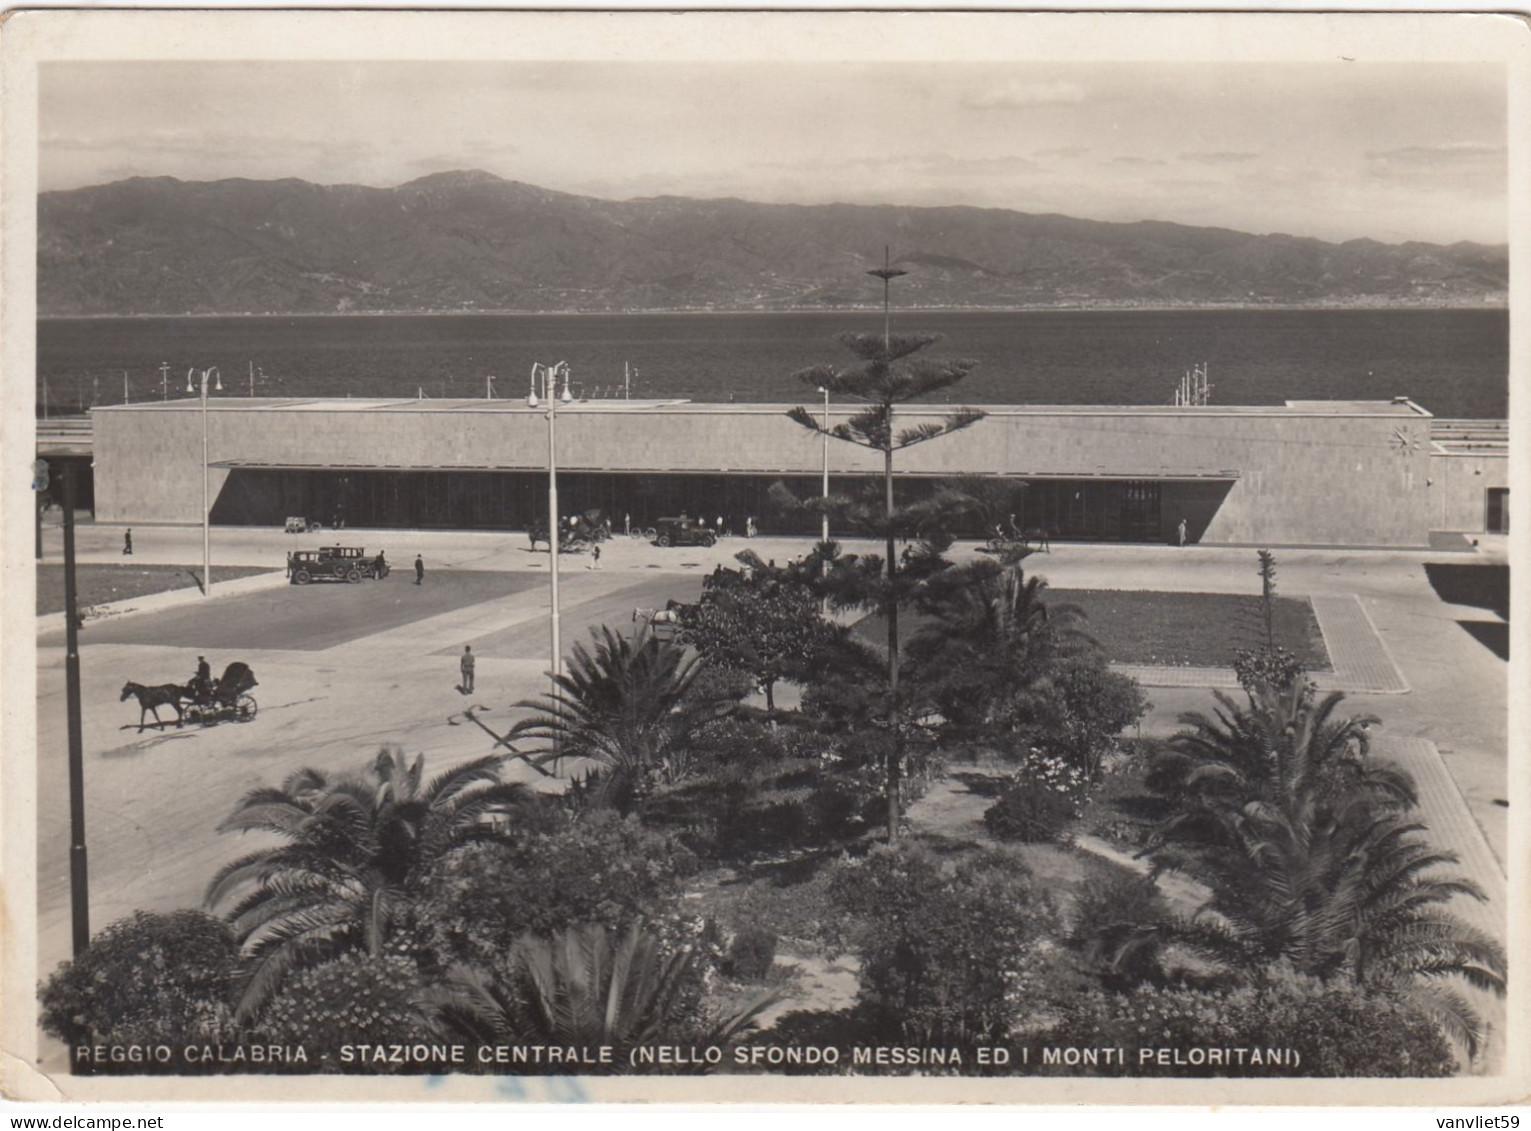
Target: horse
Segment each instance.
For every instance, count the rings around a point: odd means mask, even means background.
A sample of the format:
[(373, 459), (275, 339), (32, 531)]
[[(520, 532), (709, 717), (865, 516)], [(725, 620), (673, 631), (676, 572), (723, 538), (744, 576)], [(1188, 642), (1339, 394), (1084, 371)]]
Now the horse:
[(159, 717), (157, 712), (158, 706), (169, 706), (175, 708), (177, 728), (181, 727), (183, 714), (180, 702), (186, 695), (186, 689), (180, 685), (172, 684), (153, 686), (146, 686), (130, 681), (124, 686), (119, 701), (126, 701), (129, 697), (136, 696), (141, 708), (139, 734), (145, 727), (144, 715), (151, 712), (155, 719), (157, 728), (162, 728), (164, 723)]
[(1024, 541), (1029, 547), (1041, 550), (1043, 552), (1050, 553), (1049, 535), (1045, 527), (1038, 526), (1028, 529), (1025, 533)]
[(662, 638), (668, 638), (681, 628), (684, 622), (684, 615), (694, 607), (674, 599), (669, 599), (664, 609), (635, 607), (632, 614), (633, 623), (642, 623), (653, 630)]
[(674, 609), (663, 609), (635, 607), (632, 614), (632, 620), (634, 624), (642, 622), (649, 625), (672, 626), (679, 624), (679, 616)]

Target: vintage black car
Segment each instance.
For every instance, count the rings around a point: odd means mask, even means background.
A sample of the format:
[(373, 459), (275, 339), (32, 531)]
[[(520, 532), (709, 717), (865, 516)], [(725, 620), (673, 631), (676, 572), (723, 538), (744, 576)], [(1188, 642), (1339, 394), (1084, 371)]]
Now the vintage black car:
[(311, 550), (296, 551), (288, 554), (287, 568), (290, 584), (305, 585), (313, 581), (340, 581), (356, 583), (366, 578), (382, 579), (388, 575), (390, 568), (382, 554), (368, 556), (364, 548), (334, 546)]
[(660, 547), (679, 546), (698, 546), (711, 547), (717, 540), (716, 534), (704, 524), (682, 517), (661, 517), (656, 524), (656, 535), (652, 542)]

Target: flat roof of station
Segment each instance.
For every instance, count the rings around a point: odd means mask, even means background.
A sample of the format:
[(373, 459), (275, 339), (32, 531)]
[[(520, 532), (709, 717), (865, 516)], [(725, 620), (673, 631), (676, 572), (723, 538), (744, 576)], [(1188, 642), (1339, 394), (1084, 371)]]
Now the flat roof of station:
[[(1340, 400), (1288, 400), (1284, 404), (1184, 406), (1166, 405), (971, 405), (992, 415), (1154, 416), (1158, 415), (1223, 416), (1344, 416), (1428, 418), (1433, 415), (1407, 398), (1401, 397), (1388, 401)], [(256, 398), (229, 396), (208, 398), (208, 411), (276, 412), (439, 413), (543, 413), (543, 407), (532, 409), (521, 399), (454, 398)], [(699, 414), (782, 414), (795, 404), (821, 409), (822, 400), (809, 396), (798, 402), (769, 403), (751, 402), (711, 403), (675, 399), (651, 400), (597, 399), (560, 403), (558, 411)], [(95, 407), (91, 412), (201, 411), (199, 397), (184, 397), (175, 400)], [(898, 406), (901, 413), (939, 414), (960, 407), (960, 403), (913, 402)], [(848, 399), (831, 402), (831, 407), (842, 412), (865, 403)]]
[[(258, 471), (389, 472), (523, 472), (545, 474), (544, 469), (527, 464), (482, 465), (427, 463), (398, 464), (388, 463), (339, 463), (332, 461), (266, 461), (231, 459), (211, 461), (210, 467)], [(1034, 480), (1213, 481), (1230, 482), (1241, 478), (1237, 469), (1214, 469), (1153, 467), (1113, 468), (1098, 467), (1040, 471), (1008, 468), (1001, 478)], [(641, 468), (561, 466), (559, 472), (568, 474), (659, 475), (672, 474), (722, 476), (818, 475), (817, 471), (766, 470), (702, 471), (692, 468), (645, 467)], [(950, 478), (950, 472), (900, 472), (898, 478)], [(835, 475), (880, 475), (880, 472), (840, 472)]]

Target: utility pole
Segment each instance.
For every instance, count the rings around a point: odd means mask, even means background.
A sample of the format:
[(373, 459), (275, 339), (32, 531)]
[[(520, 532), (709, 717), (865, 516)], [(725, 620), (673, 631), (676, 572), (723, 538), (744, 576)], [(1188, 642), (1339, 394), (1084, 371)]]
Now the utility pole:
[(67, 459), (62, 461), (63, 482), (63, 520), (66, 635), (66, 695), (70, 824), (70, 870), (73, 955), (79, 959), (90, 943), (87, 851), (85, 840), (85, 819), (78, 626), (74, 516), (75, 500), (74, 465)]
[[(219, 369), (215, 366), (200, 372), (201, 431), (202, 435), (203, 493), (202, 517), (203, 533), (203, 597), (211, 597), (210, 563), (210, 509), (209, 476), (208, 395), (208, 380), (210, 376), (215, 379), (217, 391), (222, 391)], [(194, 368), (188, 371), (187, 393), (198, 391), (193, 382)]]
[[(894, 527), (893, 444), (893, 403), (889, 401), (886, 407), (887, 446), (884, 451), (886, 558), (889, 598), (885, 613), (887, 628), (890, 739), (892, 750), (887, 766), (887, 827), (889, 844), (897, 843), (899, 834), (902, 767), (902, 733), (900, 728), (898, 610), (895, 587), (897, 564)], [(867, 274), (880, 278), (884, 284), (884, 365), (891, 366), (890, 303), (890, 280), (908, 273), (891, 267), (889, 248), (886, 244), (884, 268), (868, 270)]]
[(124, 405), (130, 404), (129, 379), (128, 370), (123, 370), (124, 390)]
[[(558, 680), (562, 673), (560, 624), (559, 573), (559, 545), (563, 529), (558, 502), (556, 444), (556, 413), (559, 407), (571, 403), (570, 370), (565, 360), (551, 366), (533, 362), (527, 406), (535, 410), (545, 403), (545, 414), (548, 426), (548, 533), (550, 564), (550, 605), (551, 695), (556, 697), (559, 690)], [(560, 373), (563, 377), (563, 392), (558, 393), (557, 382)], [(542, 396), (538, 396), (539, 376), (542, 384)]]
[(162, 379), (162, 400), (168, 400), (168, 374), (169, 368), (168, 363), (162, 362), (160, 368)]

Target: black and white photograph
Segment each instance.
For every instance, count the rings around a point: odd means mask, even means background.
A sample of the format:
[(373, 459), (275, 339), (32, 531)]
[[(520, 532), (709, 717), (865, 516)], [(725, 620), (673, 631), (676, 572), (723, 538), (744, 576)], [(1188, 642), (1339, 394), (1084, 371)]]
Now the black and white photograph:
[(14, 13), (4, 28), (4, 769), (5, 1093), (10, 1099), (250, 1099), (1224, 1103), (1506, 1103), (1527, 1092), (1527, 1051), (1512, 910), (1526, 882), (1525, 635), (1511, 632), (1511, 473), (1523, 470), (1530, 35), (1518, 16), (926, 12), (55, 12)]

